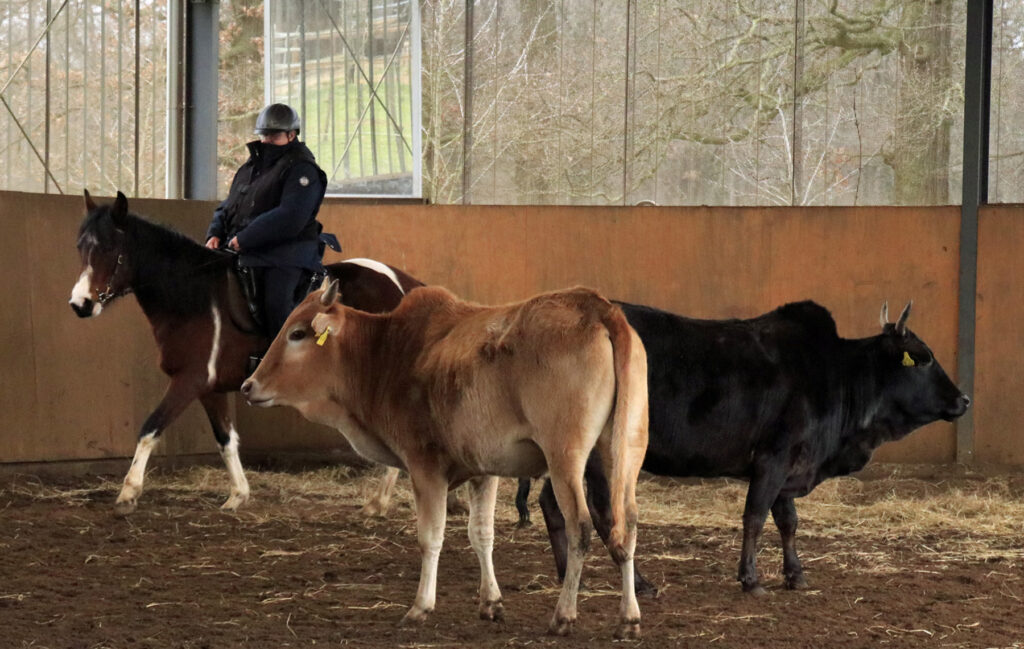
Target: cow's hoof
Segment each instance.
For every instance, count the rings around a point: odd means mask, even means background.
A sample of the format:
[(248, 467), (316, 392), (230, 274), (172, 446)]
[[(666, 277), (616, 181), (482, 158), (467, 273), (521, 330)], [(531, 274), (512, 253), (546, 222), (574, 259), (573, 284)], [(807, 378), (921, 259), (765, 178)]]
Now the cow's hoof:
[(799, 574), (785, 579), (785, 587), (790, 590), (805, 590), (809, 588), (808, 583), (803, 574)]
[(519, 529), (523, 529), (527, 528), (532, 527), (532, 521), (528, 518), (520, 518), (518, 522), (516, 527)]
[(756, 583), (750, 585), (744, 584), (743, 588), (744, 592), (754, 597), (765, 597), (768, 593), (760, 584)]
[(430, 610), (422, 609), (414, 606), (407, 612), (400, 622), (400, 626), (413, 626), (423, 623), (429, 616), (432, 611)]
[(119, 500), (115, 503), (114, 510), (116, 516), (123, 517), (133, 514), (137, 507), (137, 499), (133, 498), (131, 499)]
[(657, 597), (659, 590), (654, 585), (642, 578), (635, 579), (634, 587), (634, 591), (637, 596), (644, 597)]
[(632, 620), (630, 621), (623, 621), (620, 626), (615, 632), (614, 637), (617, 640), (637, 640), (641, 639), (640, 620)]
[(220, 509), (226, 512), (234, 512), (249, 500), (249, 494), (233, 494), (223, 504)]
[(547, 631), (550, 635), (563, 636), (567, 636), (571, 633), (575, 620), (574, 618), (560, 617), (556, 615), (552, 620)]
[(494, 601), (485, 601), (480, 604), (479, 613), (480, 619), (491, 621), (501, 621), (504, 619), (503, 604), (501, 599)]

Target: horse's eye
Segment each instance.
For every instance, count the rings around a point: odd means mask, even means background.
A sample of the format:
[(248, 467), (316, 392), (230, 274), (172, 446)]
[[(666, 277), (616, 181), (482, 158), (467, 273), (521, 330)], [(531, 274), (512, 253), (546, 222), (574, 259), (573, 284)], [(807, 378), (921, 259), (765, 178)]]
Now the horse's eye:
[(288, 335), (288, 339), (292, 341), (299, 341), (305, 338), (306, 334), (305, 330), (300, 328), (291, 331)]

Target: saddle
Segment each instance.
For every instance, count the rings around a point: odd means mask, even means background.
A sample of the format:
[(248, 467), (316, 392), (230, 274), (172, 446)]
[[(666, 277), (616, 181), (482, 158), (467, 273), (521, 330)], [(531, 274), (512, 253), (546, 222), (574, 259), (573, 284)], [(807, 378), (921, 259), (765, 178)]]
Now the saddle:
[[(235, 255), (233, 262), (233, 273), (229, 273), (229, 283), (237, 285), (237, 291), (233, 286), (229, 292), (229, 311), (232, 321), (238, 328), (247, 333), (260, 333), (269, 338), (272, 332), (268, 332), (263, 314), (263, 282), (262, 269), (241, 265), (239, 256)], [(326, 269), (322, 265), (315, 271), (305, 271), (303, 277), (297, 285), (293, 301), (297, 303), (311, 292), (318, 289), (327, 275)], [(319, 237), (322, 257), (324, 246), (340, 252), (341, 248), (335, 235), (330, 233), (321, 233)]]

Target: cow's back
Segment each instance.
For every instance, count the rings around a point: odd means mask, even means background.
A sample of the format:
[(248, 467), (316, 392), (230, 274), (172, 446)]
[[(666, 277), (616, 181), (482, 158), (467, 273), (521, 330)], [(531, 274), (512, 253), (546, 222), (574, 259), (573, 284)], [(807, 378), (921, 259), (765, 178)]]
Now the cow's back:
[[(404, 387), (393, 383), (380, 393), (395, 396), (387, 409), (391, 418), (398, 414), (416, 423), (420, 435), (435, 447), (452, 454), (457, 461), (474, 464), (472, 456), (482, 434), (496, 438), (508, 432), (525, 435), (531, 429), (542, 428), (554, 409), (582, 398), (607, 401), (609, 412), (614, 398), (615, 379), (611, 344), (602, 320), (615, 307), (592, 291), (581, 289), (548, 293), (523, 302), (499, 307), (483, 306), (458, 300), (442, 287), (423, 287), (410, 292), (391, 316), (387, 335), (388, 357), (402, 359), (406, 366), (387, 368), (394, 381), (405, 381)], [(409, 399), (410, 393), (423, 398)]]
[(704, 320), (687, 318), (653, 308), (621, 303), (625, 315), (642, 340), (648, 355), (650, 407), (650, 444), (644, 468), (655, 473), (675, 475), (746, 477), (753, 449), (766, 444), (791, 444), (794, 440), (781, 438), (792, 433), (780, 421), (794, 408), (807, 407), (821, 414), (827, 411), (834, 382), (830, 376), (829, 363), (838, 343), (834, 322), (826, 310), (811, 302), (790, 304), (758, 317), (746, 320)]

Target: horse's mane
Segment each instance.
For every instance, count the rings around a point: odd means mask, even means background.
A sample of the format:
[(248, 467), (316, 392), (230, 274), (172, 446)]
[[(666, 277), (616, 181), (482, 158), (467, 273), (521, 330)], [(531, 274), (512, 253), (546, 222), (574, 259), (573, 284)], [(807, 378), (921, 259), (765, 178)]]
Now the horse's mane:
[[(231, 265), (231, 257), (224, 253), (211, 250), (168, 226), (153, 222), (129, 211), (121, 222), (125, 238), (125, 253), (133, 270), (132, 287), (142, 308), (149, 314), (158, 313), (181, 315), (191, 315), (209, 311), (214, 288), (224, 277), (224, 271)], [(111, 206), (103, 205), (92, 211), (82, 225), (79, 236), (95, 236), (99, 246), (105, 249), (117, 245), (114, 238), (117, 229), (111, 216)]]

